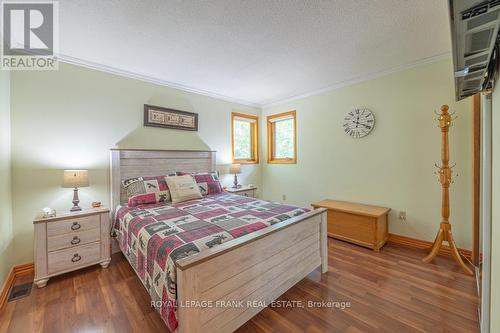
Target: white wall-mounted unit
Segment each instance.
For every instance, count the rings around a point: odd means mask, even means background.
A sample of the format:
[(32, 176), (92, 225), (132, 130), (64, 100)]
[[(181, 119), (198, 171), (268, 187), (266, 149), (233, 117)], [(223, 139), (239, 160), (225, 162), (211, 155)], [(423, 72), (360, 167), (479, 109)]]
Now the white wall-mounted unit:
[(475, 94), (489, 87), (495, 68), (491, 65), (496, 63), (498, 55), (497, 44), (497, 40), (500, 24), (500, 0), (481, 1), (473, 0), (449, 0), (453, 60), (455, 75), (455, 81), (456, 99), (459, 100)]

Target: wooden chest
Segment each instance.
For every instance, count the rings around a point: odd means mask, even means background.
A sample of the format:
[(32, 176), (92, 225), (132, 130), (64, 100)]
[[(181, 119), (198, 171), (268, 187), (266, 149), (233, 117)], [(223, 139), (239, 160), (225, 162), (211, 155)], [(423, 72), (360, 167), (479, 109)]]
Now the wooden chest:
[(326, 199), (311, 205), (315, 208), (324, 208), (328, 209), (327, 225), (328, 231), (328, 236), (362, 246), (370, 248), (378, 252), (388, 239), (388, 215), (390, 208)]

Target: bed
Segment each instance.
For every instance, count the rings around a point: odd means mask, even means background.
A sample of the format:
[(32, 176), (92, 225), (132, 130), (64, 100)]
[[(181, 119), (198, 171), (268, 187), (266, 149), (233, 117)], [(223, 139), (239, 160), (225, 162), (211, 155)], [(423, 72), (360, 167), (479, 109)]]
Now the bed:
[(120, 181), (135, 177), (167, 174), (177, 171), (198, 172), (215, 171), (215, 152), (209, 151), (111, 150), (111, 199), (120, 248), (150, 294), (154, 305), (169, 329), (181, 333), (190, 332), (232, 332), (320, 265), (323, 273), (328, 270), (327, 256), (326, 213), (324, 209), (310, 210), (290, 205), (276, 204), (256, 199), (225, 193), (207, 196), (202, 199), (192, 200), (177, 204), (163, 203), (130, 207), (126, 206), (127, 198)]

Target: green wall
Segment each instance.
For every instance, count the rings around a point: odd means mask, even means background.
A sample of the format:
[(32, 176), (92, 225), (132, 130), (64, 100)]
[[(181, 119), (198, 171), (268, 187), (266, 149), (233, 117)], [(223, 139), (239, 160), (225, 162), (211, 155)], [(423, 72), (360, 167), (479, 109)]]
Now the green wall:
[[(286, 194), (286, 201), (297, 204), (306, 205), (324, 198), (328, 198), (386, 206), (391, 208), (389, 232), (393, 233), (433, 241), (440, 223), (441, 191), (435, 172), (434, 163), (440, 162), (441, 136), (434, 114), (442, 104), (448, 104), (458, 117), (450, 131), (451, 163), (457, 163), (455, 170), (459, 175), (451, 189), (451, 221), (458, 246), (471, 249), (472, 163), (472, 116), (470, 99), (455, 104), (451, 60), (435, 62), (343, 88), (265, 108), (263, 112), (262, 129), (264, 133), (266, 115), (293, 110), (297, 111), (297, 141), (298, 161), (296, 165), (263, 164), (262, 179), (264, 186), (263, 196), (270, 200), (282, 201), (282, 196)], [(354, 139), (345, 135), (342, 127), (345, 114), (354, 107), (366, 106), (373, 111), (376, 117), (374, 131), (364, 139)], [(401, 221), (396, 217), (399, 211), (407, 211), (407, 222)]]
[[(258, 114), (261, 110), (237, 104), (89, 69), (61, 63), (58, 71), (18, 71), (11, 74), (12, 140), (12, 189), (14, 226), (14, 263), (33, 261), (33, 217), (42, 207), (51, 207), (61, 211), (71, 208), (72, 190), (62, 189), (62, 170), (66, 168), (90, 169), (90, 187), (80, 190), (81, 207), (86, 207), (97, 200), (109, 205), (109, 149), (114, 147), (127, 148), (216, 150), (218, 168), (221, 172), (223, 185), (230, 185), (233, 178), (225, 173), (231, 160), (231, 111)], [(199, 132), (143, 127), (143, 104), (150, 104), (199, 113)], [(241, 182), (260, 185), (260, 166), (244, 165)]]
[(12, 220), (11, 197), (11, 135), (10, 112), (10, 74), (6, 71), (0, 71), (0, 289), (4, 282), (11, 265), (12, 233)]

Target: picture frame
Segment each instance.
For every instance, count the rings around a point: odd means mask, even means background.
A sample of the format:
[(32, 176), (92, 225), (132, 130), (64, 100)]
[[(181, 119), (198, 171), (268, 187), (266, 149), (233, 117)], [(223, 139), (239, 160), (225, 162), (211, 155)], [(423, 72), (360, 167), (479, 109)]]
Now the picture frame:
[(198, 131), (198, 114), (190, 112), (161, 107), (147, 104), (144, 104), (144, 126), (175, 129), (193, 131)]

